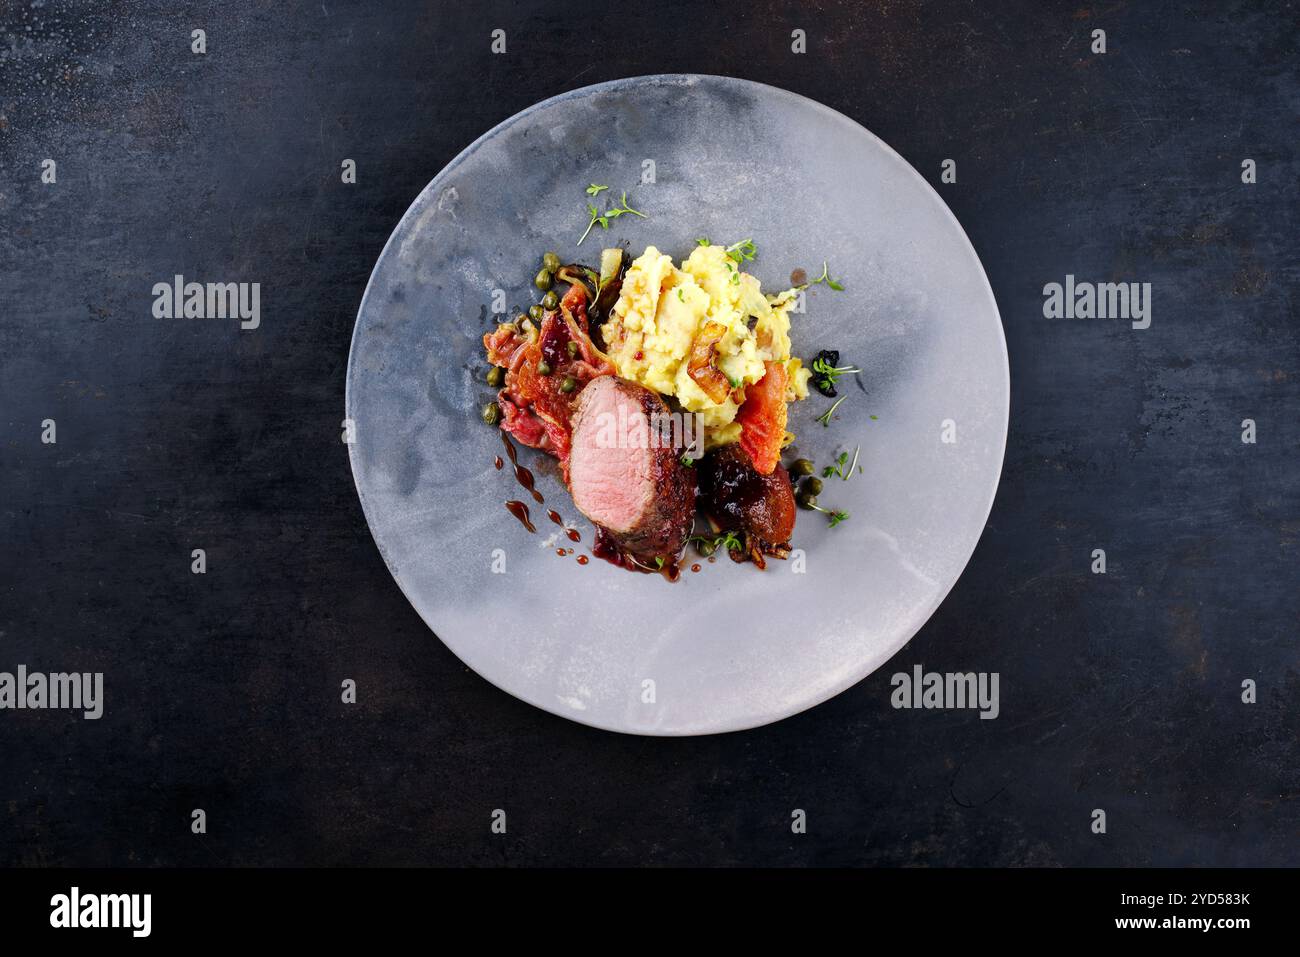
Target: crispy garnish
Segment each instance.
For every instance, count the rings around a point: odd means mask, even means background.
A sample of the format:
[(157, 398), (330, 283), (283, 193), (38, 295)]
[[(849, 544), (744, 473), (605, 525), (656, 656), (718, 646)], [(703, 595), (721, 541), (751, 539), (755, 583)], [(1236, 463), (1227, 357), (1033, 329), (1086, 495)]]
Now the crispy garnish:
[(739, 444), (749, 454), (756, 470), (762, 474), (770, 474), (778, 463), (787, 425), (787, 411), (785, 396), (787, 377), (782, 363), (767, 361), (765, 376), (756, 384), (747, 388), (745, 401), (735, 419), (743, 426)]
[(718, 344), (727, 331), (725, 325), (711, 321), (705, 324), (692, 343), (688, 363), (688, 375), (714, 403), (722, 403), (732, 391), (732, 383), (725, 374), (716, 366)]

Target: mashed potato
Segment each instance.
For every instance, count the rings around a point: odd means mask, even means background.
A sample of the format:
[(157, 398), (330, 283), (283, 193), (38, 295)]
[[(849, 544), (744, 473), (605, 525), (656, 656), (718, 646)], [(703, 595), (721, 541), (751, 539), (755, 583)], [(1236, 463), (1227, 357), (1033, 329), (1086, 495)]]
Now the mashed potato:
[[(810, 371), (790, 355), (789, 310), (795, 301), (796, 290), (788, 290), (770, 299), (761, 292), (759, 280), (742, 271), (723, 246), (698, 245), (678, 269), (670, 257), (651, 245), (627, 268), (619, 300), (601, 330), (610, 358), (620, 375), (676, 400), (683, 410), (701, 414), (709, 447), (738, 440), (740, 428), (734, 421), (746, 387), (760, 380), (765, 373), (764, 361), (784, 362), (789, 376), (788, 400), (806, 398)], [(730, 380), (731, 392), (716, 402), (689, 375), (688, 360), (693, 343), (710, 322), (724, 330), (713, 351), (715, 366)]]

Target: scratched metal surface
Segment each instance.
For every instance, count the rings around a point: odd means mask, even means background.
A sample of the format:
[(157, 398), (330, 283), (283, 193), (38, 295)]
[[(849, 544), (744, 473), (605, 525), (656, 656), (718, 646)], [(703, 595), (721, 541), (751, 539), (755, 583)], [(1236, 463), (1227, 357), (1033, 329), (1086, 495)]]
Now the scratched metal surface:
[[(9, 2), (0, 15), (0, 666), (105, 671), (106, 717), (93, 723), (58, 712), (0, 712), (0, 864), (580, 863), (989, 865), (1298, 864), (1299, 532), (1296, 204), (1297, 19), (1294, 5), (1186, 4), (1164, 10), (1021, 3), (993, 22), (982, 5), (828, 4), (798, 15), (775, 3), (710, 12), (692, 3), (638, 22), (638, 42), (614, 46), (537, 4), (407, 5), (106, 3), (98, 10)], [(368, 273), (398, 217), (430, 178), (480, 132), (537, 100), (591, 82), (653, 72), (712, 72), (770, 82), (823, 102), (868, 126), (932, 181), (973, 240), (999, 301), (1011, 358), (1012, 422), (1003, 479), (988, 527), (966, 572), (928, 625), (881, 671), (817, 709), (756, 732), (683, 740), (638, 740), (578, 726), (515, 701), (467, 671), (426, 629), (389, 577), (360, 513), (339, 433), (349, 336)], [(151, 284), (174, 275), (263, 282), (262, 329), (151, 319)], [(1153, 283), (1153, 327), (1043, 320), (1041, 287), (1066, 276)], [(892, 710), (889, 675), (921, 662), (927, 669), (998, 671), (1002, 715)], [(492, 837), (487, 815), (507, 808), (510, 833)], [(488, 54), (489, 31), (507, 29), (508, 54)], [(208, 575), (189, 574), (193, 547), (208, 549)], [(358, 705), (338, 703), (340, 680), (359, 683)], [(342, 158), (358, 160), (357, 185), (338, 182)], [(1089, 554), (1105, 547), (1109, 574), (1089, 574)], [(207, 29), (209, 53), (189, 53), (192, 28)], [(1107, 809), (1108, 834), (1089, 833), (1091, 809)], [(1089, 53), (1090, 30), (1107, 30), (1109, 53)], [(38, 441), (43, 418), (57, 419), (58, 445)], [(808, 811), (809, 834), (789, 833), (794, 807)], [(57, 185), (39, 183), (43, 158), (58, 160)], [(208, 811), (208, 834), (189, 833), (194, 807)], [(1239, 442), (1242, 418), (1258, 422), (1258, 444)], [(1240, 703), (1242, 679), (1258, 681), (1258, 704)], [(958, 183), (939, 183), (940, 162), (957, 160)], [(808, 53), (789, 52), (793, 28), (808, 31)], [(1257, 160), (1259, 183), (1239, 182), (1245, 157)]]

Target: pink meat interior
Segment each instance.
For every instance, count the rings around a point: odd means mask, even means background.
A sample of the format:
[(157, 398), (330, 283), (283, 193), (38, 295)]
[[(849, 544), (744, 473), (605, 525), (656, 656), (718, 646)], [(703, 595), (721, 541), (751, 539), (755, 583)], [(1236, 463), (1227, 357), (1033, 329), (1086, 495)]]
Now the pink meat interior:
[(651, 507), (655, 491), (652, 475), (648, 419), (633, 389), (623, 390), (615, 378), (606, 376), (593, 380), (582, 392), (570, 463), (570, 485), (575, 505), (588, 518), (614, 532), (624, 532), (634, 528)]

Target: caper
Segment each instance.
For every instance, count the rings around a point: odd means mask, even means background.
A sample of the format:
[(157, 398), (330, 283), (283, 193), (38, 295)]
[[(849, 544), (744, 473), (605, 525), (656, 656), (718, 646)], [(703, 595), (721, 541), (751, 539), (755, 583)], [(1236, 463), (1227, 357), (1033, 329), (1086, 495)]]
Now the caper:
[(524, 322), (529, 318), (529, 314), (525, 312), (521, 312), (515, 317), (514, 324), (517, 326), (521, 325)]
[(550, 290), (543, 297), (541, 303), (544, 310), (549, 311), (555, 310), (559, 304), (559, 298), (555, 290)]
[(548, 251), (542, 256), (542, 264), (544, 269), (553, 273), (559, 270), (562, 262), (556, 253)]
[(539, 321), (543, 318), (544, 310), (540, 305), (532, 305), (528, 311), (528, 315), (534, 320)]
[(562, 392), (567, 393), (572, 392), (576, 386), (576, 379), (571, 376), (567, 376), (562, 380), (560, 388)]
[(789, 471), (795, 475), (812, 475), (815, 470), (813, 462), (805, 458), (801, 458), (794, 461), (791, 465)]
[(484, 422), (490, 426), (495, 426), (500, 421), (501, 415), (500, 408), (496, 402), (492, 402), (487, 404), (483, 407), (481, 415)]
[(492, 365), (486, 375), (486, 381), (488, 385), (495, 388), (501, 386), (504, 380), (505, 371), (501, 366)]
[(708, 557), (712, 555), (715, 549), (714, 545), (711, 541), (705, 540), (696, 541), (696, 550), (704, 557)]
[(805, 509), (814, 509), (817, 503), (817, 496), (802, 491), (796, 496), (796, 500), (799, 506)]
[(543, 360), (536, 365), (536, 370), (539, 375), (546, 376), (550, 375), (553, 371), (551, 366), (547, 361)]
[(577, 356), (579, 349), (578, 344), (571, 340), (566, 343), (566, 351), (570, 358), (573, 358)]
[(534, 280), (535, 287), (543, 291), (551, 290), (554, 280), (552, 272), (546, 269), (542, 269), (537, 274)]
[(801, 490), (806, 493), (815, 496), (820, 494), (823, 488), (823, 484), (820, 478), (813, 477), (809, 477), (804, 479), (801, 485)]

